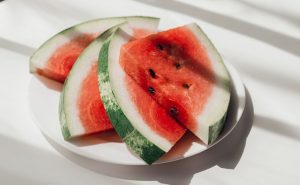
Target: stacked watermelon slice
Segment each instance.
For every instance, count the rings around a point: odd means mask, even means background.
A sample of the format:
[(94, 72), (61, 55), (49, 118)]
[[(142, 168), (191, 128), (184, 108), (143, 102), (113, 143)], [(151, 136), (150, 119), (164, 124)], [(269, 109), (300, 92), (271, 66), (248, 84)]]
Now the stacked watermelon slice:
[(221, 58), (217, 51), (201, 29), (195, 23), (160, 32), (156, 31), (160, 19), (150, 17), (131, 16), (101, 19), (86, 22), (76, 25), (57, 34), (44, 43), (32, 56), (30, 62), (30, 71), (65, 84), (60, 99), (59, 113), (63, 137), (67, 140), (71, 138), (89, 134), (103, 132), (114, 129), (130, 149), (148, 164), (152, 164), (171, 149), (186, 132), (191, 132), (208, 145), (215, 141), (223, 128), (230, 98), (230, 78)]

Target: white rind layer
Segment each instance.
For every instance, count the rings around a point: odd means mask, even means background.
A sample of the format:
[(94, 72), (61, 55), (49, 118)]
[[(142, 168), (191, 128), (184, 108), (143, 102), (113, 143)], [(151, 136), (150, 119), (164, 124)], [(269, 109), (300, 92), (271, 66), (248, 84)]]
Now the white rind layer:
[(98, 40), (95, 40), (88, 46), (80, 56), (74, 66), (70, 72), (69, 77), (68, 77), (64, 87), (64, 95), (63, 93), (64, 99), (63, 107), (66, 117), (66, 119), (71, 136), (75, 136), (82, 135), (85, 131), (82, 125), (79, 115), (78, 105), (77, 105), (81, 87), (84, 80), (91, 70), (93, 65), (97, 63), (97, 57), (101, 48), (102, 42)]
[(126, 75), (119, 62), (120, 50), (121, 46), (129, 41), (132, 38), (121, 30), (118, 30), (115, 34), (110, 43), (109, 49), (108, 60), (109, 61), (108, 65), (110, 81), (113, 92), (117, 101), (123, 112), (135, 129), (139, 131), (142, 135), (154, 144), (166, 152), (170, 150), (173, 145), (168, 140), (161, 136), (155, 133), (148, 125), (141, 116), (139, 112), (137, 107), (132, 100), (127, 88), (125, 80)]
[(43, 69), (52, 55), (58, 47), (63, 45), (69, 42), (73, 39), (83, 34), (100, 34), (112, 26), (120, 23), (125, 20), (125, 18), (117, 17), (118, 18), (99, 19), (86, 22), (76, 25), (61, 32), (55, 35), (45, 42), (32, 56), (30, 60), (30, 72), (36, 72), (37, 69)]
[[(63, 45), (69, 42), (73, 39), (83, 34), (101, 34), (106, 30), (113, 26), (121, 23), (128, 20), (132, 21), (132, 25), (131, 23), (130, 26), (135, 27), (137, 26), (142, 27), (144, 26), (149, 29), (158, 24), (157, 19), (148, 17), (136, 16), (129, 17), (119, 17), (105, 18), (88, 21), (74, 26), (60, 32), (49, 39), (37, 49), (35, 53), (31, 56), (30, 61), (30, 72), (33, 73), (38, 69), (43, 69), (52, 55), (58, 47)], [(148, 19), (148, 23), (144, 24), (143, 17)]]
[[(79, 136), (84, 134), (85, 132), (84, 128), (79, 116), (79, 112), (77, 103), (80, 93), (80, 91), (83, 81), (87, 76), (91, 70), (93, 66), (97, 64), (99, 53), (102, 46), (104, 40), (99, 36), (86, 48), (78, 58), (71, 70), (66, 81), (64, 86), (63, 99), (63, 110), (71, 137)], [(123, 22), (121, 22), (118, 20), (113, 20), (111, 23), (112, 26), (119, 24), (127, 33), (130, 27), (139, 28), (146, 28), (150, 30), (156, 30), (159, 22), (159, 19), (152, 18), (148, 17), (130, 17), (126, 18), (122, 18)], [(105, 22), (105, 28), (109, 23), (110, 22)], [(128, 24), (123, 24), (126, 20)], [(100, 24), (99, 22), (96, 24)], [(101, 31), (103, 32), (107, 30)]]
[(216, 76), (216, 82), (213, 87), (211, 96), (208, 98), (207, 103), (197, 117), (196, 117), (198, 125), (198, 130), (191, 131), (200, 138), (204, 143), (208, 144), (209, 140), (209, 134), (211, 134), (209, 128), (216, 123), (223, 119), (226, 114), (228, 108), (230, 97), (230, 78), (226, 68), (221, 57), (211, 42), (205, 34), (197, 24), (191, 24), (186, 27), (193, 32), (201, 44), (207, 51), (208, 56), (211, 62), (212, 67), (213, 71)]

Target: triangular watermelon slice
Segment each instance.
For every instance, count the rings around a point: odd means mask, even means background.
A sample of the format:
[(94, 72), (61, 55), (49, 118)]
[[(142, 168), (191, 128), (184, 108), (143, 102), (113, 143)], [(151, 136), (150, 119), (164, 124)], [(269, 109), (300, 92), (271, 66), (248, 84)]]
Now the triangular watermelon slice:
[[(190, 24), (152, 35), (145, 38), (133, 41), (126, 44), (122, 47), (120, 54), (114, 54), (119, 56), (122, 69), (154, 99), (174, 118), (201, 139), (204, 143), (209, 144), (214, 142), (217, 138), (222, 129), (225, 120), (230, 98), (230, 78), (222, 59), (213, 45), (197, 24)], [(112, 81), (111, 84), (118, 84), (115, 90), (123, 88), (116, 81)], [(113, 66), (109, 67), (110, 74), (113, 74)]]
[(132, 40), (132, 37), (123, 32), (121, 29), (119, 29), (107, 39), (101, 49), (99, 59), (98, 67), (99, 83), (101, 98), (108, 116), (116, 131), (131, 150), (146, 162), (146, 163), (151, 164), (160, 158), (164, 154), (170, 150), (181, 137), (182, 137), (186, 130), (171, 117), (157, 102), (152, 99), (150, 95), (146, 92), (123, 71), (119, 63), (120, 51), (122, 45)]
[(129, 21), (133, 20), (137, 22), (141, 25), (143, 25), (143, 18), (147, 18), (149, 23), (151, 18), (154, 24), (158, 24), (157, 18), (153, 18), (140, 16), (131, 16), (127, 17), (119, 17), (105, 18), (88, 21), (75, 25), (71, 27), (60, 32), (49, 39), (39, 47), (30, 59), (30, 73), (37, 73), (59, 82), (64, 82), (72, 67), (78, 57), (81, 53), (95, 38), (108, 29), (113, 26), (121, 23), (125, 21)]
[(95, 133), (102, 132), (113, 128), (108, 117), (105, 112), (103, 104), (100, 98), (97, 76), (97, 63), (100, 50), (104, 40), (115, 30), (120, 26), (121, 27), (129, 32), (137, 38), (140, 38), (156, 31), (159, 19), (148, 17), (136, 17), (132, 18), (127, 18), (127, 22), (120, 24), (109, 29), (98, 37), (85, 49), (84, 49), (71, 70), (65, 82), (60, 102), (60, 121), (63, 135), (65, 139)]

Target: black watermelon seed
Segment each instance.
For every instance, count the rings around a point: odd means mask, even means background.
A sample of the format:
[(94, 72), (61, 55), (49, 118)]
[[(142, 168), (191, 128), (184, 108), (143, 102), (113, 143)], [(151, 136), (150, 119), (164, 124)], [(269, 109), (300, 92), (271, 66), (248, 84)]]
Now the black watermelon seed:
[(163, 45), (161, 44), (157, 44), (156, 47), (157, 49), (162, 50), (164, 49)]
[(177, 108), (173, 107), (172, 106), (169, 110), (169, 111), (172, 116), (176, 116), (178, 113), (178, 112)]
[(148, 92), (152, 94), (156, 93), (155, 92), (155, 89), (154, 88), (150, 86), (149, 88), (148, 86)]
[(148, 70), (150, 75), (152, 78), (156, 78), (156, 75), (153, 69), (149, 68), (151, 69)]
[(173, 65), (177, 68), (175, 69), (180, 69), (181, 68), (181, 64), (177, 63), (176, 63)]
[(187, 83), (183, 83), (182, 86), (187, 89), (191, 86)]

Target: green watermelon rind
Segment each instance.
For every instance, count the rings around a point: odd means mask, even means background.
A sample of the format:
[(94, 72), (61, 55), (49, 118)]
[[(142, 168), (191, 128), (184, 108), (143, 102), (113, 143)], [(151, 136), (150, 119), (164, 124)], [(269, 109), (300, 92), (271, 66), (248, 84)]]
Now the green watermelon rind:
[[(127, 17), (120, 17), (120, 19), (124, 20), (124, 21), (117, 24), (108, 29), (101, 34), (85, 49), (74, 64), (63, 86), (63, 88), (60, 99), (59, 110), (59, 115), (61, 130), (63, 136), (65, 140), (82, 135), (83, 134), (77, 133), (79, 132), (74, 132), (74, 127), (70, 128), (70, 125), (74, 123), (70, 120), (70, 116), (74, 116), (67, 112), (70, 103), (67, 97), (69, 93), (73, 93), (72, 90), (70, 83), (75, 83), (79, 83), (80, 79), (79, 79), (75, 82), (74, 82), (73, 78), (79, 78), (77, 77), (76, 77), (81, 70), (82, 65), (85, 65), (86, 61), (83, 61), (88, 49), (87, 48), (93, 47), (99, 47), (99, 51), (106, 37), (110, 36), (110, 32), (115, 29), (119, 26), (125, 23), (125, 21), (129, 21), (131, 24), (135, 25), (142, 21), (143, 20), (147, 19), (147, 21), (144, 21), (153, 24), (153, 26), (158, 24), (159, 20), (159, 19), (154, 17), (136, 16), (131, 16)], [(96, 19), (98, 20), (89, 21), (87, 22), (91, 23), (91, 22), (95, 23), (99, 22), (99, 20), (105, 20), (103, 19)], [(68, 32), (73, 29), (76, 29), (74, 28), (73, 27), (63, 31), (64, 32)], [(85, 23), (83, 23), (79, 25), (88, 25)], [(107, 18), (110, 19), (116, 19), (119, 17), (115, 18)], [(97, 56), (96, 59), (98, 57), (98, 53), (97, 52)]]
[(220, 120), (209, 127), (209, 134), (208, 143), (209, 145), (213, 143), (217, 140), (219, 135), (222, 131), (223, 127), (224, 127), (227, 115), (227, 111), (222, 118)]
[(63, 108), (64, 96), (64, 90), (63, 90), (60, 96), (59, 109), (59, 115), (60, 123), (62, 134), (65, 140), (68, 140), (71, 136), (70, 129), (69, 131), (68, 124), (66, 118), (65, 112)]
[(165, 152), (143, 136), (139, 131), (134, 128), (118, 104), (110, 84), (109, 74), (108, 67), (108, 54), (110, 42), (113, 37), (116, 33), (113, 33), (105, 42), (102, 47), (99, 55), (98, 72), (98, 78), (101, 98), (107, 113), (116, 131), (123, 140), (130, 148), (130, 149), (148, 164), (151, 164), (161, 157)]

